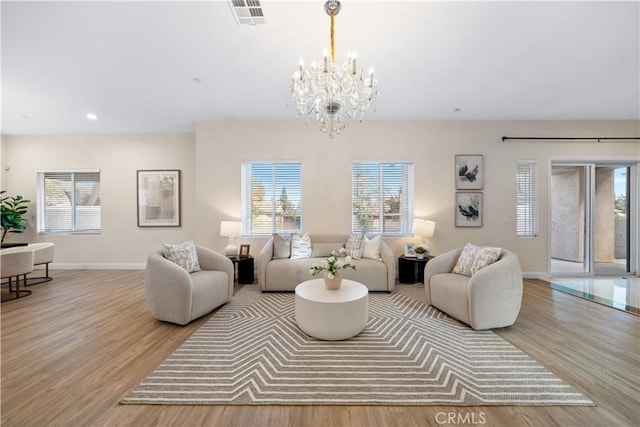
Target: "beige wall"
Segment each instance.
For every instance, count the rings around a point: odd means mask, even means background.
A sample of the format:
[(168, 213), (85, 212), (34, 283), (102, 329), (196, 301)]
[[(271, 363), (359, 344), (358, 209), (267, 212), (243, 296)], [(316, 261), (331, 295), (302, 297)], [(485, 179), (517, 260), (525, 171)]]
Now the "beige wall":
[[(218, 250), (224, 249), (228, 239), (219, 236), (219, 220), (239, 219), (241, 198), (240, 165), (243, 160), (302, 160), (303, 200), (303, 229), (313, 234), (346, 234), (350, 233), (351, 161), (414, 161), (415, 195), (415, 215), (437, 221), (436, 233), (430, 242), (432, 253), (438, 253), (470, 242), (506, 247), (520, 255), (524, 272), (547, 272), (547, 190), (548, 160), (552, 157), (640, 157), (640, 145), (636, 143), (501, 142), (501, 136), (626, 136), (638, 134), (638, 121), (559, 122), (514, 121), (498, 122), (366, 122), (352, 125), (333, 140), (302, 122), (198, 122), (196, 135), (135, 135), (52, 137), (7, 137), (6, 163), (12, 165), (5, 187), (11, 191), (35, 199), (35, 171), (43, 169), (101, 168), (102, 174), (103, 233), (99, 236), (35, 236), (33, 240), (48, 240), (57, 242), (56, 263), (143, 263), (150, 248), (162, 242), (178, 242), (190, 239)], [(183, 227), (176, 229), (139, 229), (136, 224), (135, 170), (158, 168), (181, 169), (183, 174)], [(481, 154), (485, 155), (484, 225), (480, 228), (454, 228), (454, 158), (456, 154)], [(541, 235), (536, 238), (517, 238), (515, 234), (515, 164), (522, 159), (540, 160)], [(251, 243), (251, 254), (257, 254), (265, 238), (240, 238), (237, 243)], [(387, 239), (398, 256), (402, 253), (404, 243), (418, 238)]]
[[(415, 215), (437, 221), (436, 233), (429, 243), (434, 254), (471, 242), (506, 247), (520, 255), (524, 272), (547, 272), (547, 190), (548, 162), (550, 157), (640, 157), (640, 144), (634, 143), (501, 142), (501, 136), (585, 136), (596, 135), (621, 136), (638, 135), (638, 121), (612, 122), (560, 122), (510, 121), (505, 122), (367, 122), (351, 126), (333, 140), (301, 122), (257, 123), (206, 122), (198, 124), (196, 136), (196, 200), (196, 230), (209, 230), (198, 234), (203, 243), (221, 249), (226, 243), (226, 239), (218, 236), (220, 219), (239, 219), (241, 198), (240, 163), (246, 160), (302, 160), (303, 200), (303, 229), (313, 234), (348, 234), (350, 230), (351, 189), (350, 180), (351, 162), (359, 160), (413, 161), (415, 182)], [(484, 224), (482, 228), (455, 228), (454, 223), (454, 159), (456, 154), (481, 154), (485, 155)], [(516, 160), (540, 160), (540, 236), (536, 238), (518, 238), (515, 234), (515, 174)], [(404, 243), (418, 238), (387, 239), (397, 255), (402, 253)], [(256, 254), (264, 243), (264, 239), (241, 238), (239, 242), (251, 244), (251, 253)]]
[[(23, 234), (13, 234), (6, 241), (50, 241), (56, 243), (55, 262), (59, 264), (144, 264), (148, 251), (163, 242), (181, 242), (194, 236), (194, 198), (195, 178), (194, 163), (195, 139), (193, 135), (93, 135), (89, 136), (9, 136), (2, 142), (7, 155), (2, 158), (2, 169), (10, 166), (2, 185), (13, 194), (19, 194), (32, 201), (28, 217), (28, 230)], [(36, 172), (40, 170), (73, 170), (78, 169), (100, 169), (101, 176), (102, 233), (98, 235), (36, 235)], [(136, 173), (137, 169), (180, 169), (182, 173), (182, 228), (137, 228)]]

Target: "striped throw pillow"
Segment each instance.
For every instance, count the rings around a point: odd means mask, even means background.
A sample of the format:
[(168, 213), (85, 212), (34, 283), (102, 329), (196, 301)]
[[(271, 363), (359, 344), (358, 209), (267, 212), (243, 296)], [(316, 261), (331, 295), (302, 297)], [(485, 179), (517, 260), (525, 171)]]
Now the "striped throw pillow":
[(352, 257), (352, 259), (360, 259), (362, 256), (364, 248), (364, 234), (355, 234), (351, 235), (345, 245), (345, 248), (347, 255)]

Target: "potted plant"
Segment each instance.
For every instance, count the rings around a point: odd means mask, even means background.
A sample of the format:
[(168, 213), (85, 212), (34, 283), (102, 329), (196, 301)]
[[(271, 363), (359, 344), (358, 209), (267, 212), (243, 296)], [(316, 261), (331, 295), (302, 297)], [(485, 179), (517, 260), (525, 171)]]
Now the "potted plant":
[(356, 266), (352, 263), (352, 259), (350, 256), (346, 256), (346, 251), (343, 247), (338, 250), (333, 250), (330, 257), (326, 259), (320, 264), (313, 264), (309, 272), (314, 276), (322, 272), (325, 272), (324, 279), (326, 288), (330, 290), (336, 290), (340, 287), (342, 278), (340, 272), (343, 269), (349, 268), (356, 270)]
[(418, 245), (414, 250), (417, 255), (418, 260), (419, 259), (423, 259), (426, 254), (428, 253), (428, 251), (424, 246)]
[(4, 241), (8, 232), (17, 233), (21, 233), (25, 230), (25, 226), (23, 217), (27, 212), (28, 208), (27, 204), (31, 202), (19, 195), (13, 196), (5, 196), (6, 190), (0, 190), (0, 215), (1, 219), (2, 235), (0, 243), (2, 247), (21, 245), (27, 245), (25, 244), (5, 244)]

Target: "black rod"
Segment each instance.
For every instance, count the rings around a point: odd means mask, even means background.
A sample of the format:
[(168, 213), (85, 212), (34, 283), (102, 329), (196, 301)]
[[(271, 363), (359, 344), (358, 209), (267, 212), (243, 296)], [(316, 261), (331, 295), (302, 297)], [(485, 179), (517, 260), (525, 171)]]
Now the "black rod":
[(640, 137), (513, 137), (503, 136), (502, 139), (503, 142), (507, 140), (592, 140), (598, 142), (608, 140), (640, 140)]

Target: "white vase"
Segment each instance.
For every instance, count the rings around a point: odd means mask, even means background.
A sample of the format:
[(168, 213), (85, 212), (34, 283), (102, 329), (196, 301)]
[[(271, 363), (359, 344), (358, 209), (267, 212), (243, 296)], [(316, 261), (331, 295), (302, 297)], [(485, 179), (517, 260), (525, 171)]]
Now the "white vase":
[(325, 271), (324, 277), (324, 281), (325, 285), (328, 290), (338, 290), (340, 287), (342, 279), (342, 277), (340, 273), (335, 274), (333, 280), (328, 277), (326, 272)]

